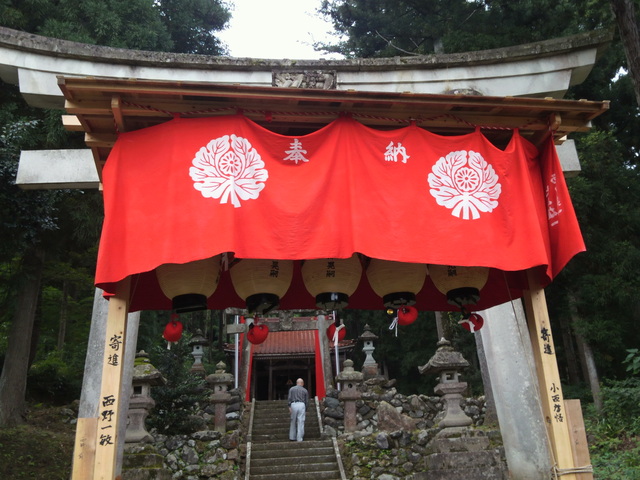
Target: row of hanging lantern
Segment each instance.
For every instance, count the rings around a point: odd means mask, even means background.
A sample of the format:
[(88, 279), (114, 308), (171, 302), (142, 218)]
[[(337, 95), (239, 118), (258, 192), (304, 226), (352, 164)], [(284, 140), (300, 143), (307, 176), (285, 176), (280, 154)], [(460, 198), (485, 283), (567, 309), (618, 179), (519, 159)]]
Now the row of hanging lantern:
[[(413, 306), (428, 274), (438, 290), (446, 296), (449, 303), (461, 309), (464, 321), (469, 319), (468, 305), (476, 305), (480, 297), (480, 291), (487, 282), (489, 269), (485, 267), (468, 267), (398, 262), (372, 258), (367, 260), (365, 271), (369, 283), (373, 290), (382, 300), (383, 305), (395, 314), (400, 324), (411, 324), (418, 316)], [(234, 262), (230, 268), (231, 281), (236, 292), (245, 301), (248, 312), (261, 316), (278, 307), (280, 300), (287, 292), (293, 277), (293, 260), (242, 259)], [(164, 294), (172, 300), (172, 308), (176, 314), (207, 309), (207, 298), (213, 294), (219, 282), (221, 271), (221, 254), (213, 257), (182, 264), (163, 264), (156, 269), (157, 278)], [(360, 256), (354, 253), (349, 259), (331, 258), (306, 260), (302, 263), (301, 272), (305, 287), (314, 298), (319, 308), (335, 311), (346, 307), (359, 284), (363, 268)]]

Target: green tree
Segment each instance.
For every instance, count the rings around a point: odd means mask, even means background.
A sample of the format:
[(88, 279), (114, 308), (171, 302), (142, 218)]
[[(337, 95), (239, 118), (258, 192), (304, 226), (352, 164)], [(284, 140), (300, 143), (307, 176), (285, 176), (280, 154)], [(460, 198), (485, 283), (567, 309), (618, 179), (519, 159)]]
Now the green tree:
[[(91, 307), (90, 283), (82, 286), (92, 268), (86, 258), (94, 258), (101, 221), (101, 203), (99, 192), (67, 191), (21, 191), (14, 183), (20, 149), (35, 149), (84, 147), (81, 136), (65, 132), (60, 125), (60, 111), (35, 111), (27, 106), (13, 86), (3, 85), (0, 95), (0, 117), (2, 128), (0, 140), (0, 232), (3, 240), (0, 246), (0, 263), (5, 281), (0, 287), (0, 300), (6, 314), (2, 318), (7, 348), (0, 383), (0, 425), (13, 425), (22, 421), (27, 370), (32, 362), (47, 362), (48, 367), (78, 365), (80, 375), (85, 342), (73, 342), (66, 348), (66, 337), (76, 338), (88, 329)], [(224, 4), (216, 1), (178, 0), (167, 2), (148, 0), (4, 0), (0, 5), (0, 25), (48, 36), (86, 43), (135, 49), (215, 54), (224, 53), (224, 47), (213, 35), (228, 22), (229, 14)], [(39, 309), (40, 281), (46, 294), (45, 302)], [(49, 361), (53, 350), (62, 362)]]
[(545, 0), (528, 0), (516, 2), (505, 0), (387, 0), (380, 1), (363, 0), (323, 0), (319, 11), (331, 20), (336, 31), (344, 37), (339, 43), (317, 45), (322, 50), (341, 53), (348, 57), (367, 57), (460, 52), (501, 47), (554, 38), (610, 25), (612, 18), (607, 5), (597, 1)]
[(0, 4), (0, 25), (45, 36), (75, 41), (83, 43), (133, 49), (219, 55), (226, 53), (226, 46), (213, 34), (225, 28), (231, 16), (227, 5), (219, 0), (8, 0)]
[[(526, 0), (515, 2), (508, 0), (399, 0), (395, 2), (362, 0), (324, 0), (319, 11), (328, 17), (342, 37), (338, 43), (317, 46), (323, 50), (340, 52), (348, 56), (367, 57), (460, 52), (514, 45), (564, 36), (600, 28), (615, 28), (617, 17), (621, 38), (617, 37), (597, 63), (587, 80), (568, 92), (567, 98), (611, 99), (611, 111), (594, 121), (595, 129), (588, 135), (575, 135), (584, 172), (578, 178), (569, 180), (569, 184), (588, 250), (574, 259), (556, 282), (547, 289), (553, 321), (563, 320), (561, 330), (567, 334), (566, 348), (558, 344), (560, 352), (570, 355), (576, 342), (583, 358), (590, 356), (605, 376), (620, 376), (626, 374), (621, 367), (625, 350), (639, 345), (638, 318), (640, 311), (635, 293), (638, 288), (634, 268), (640, 258), (640, 237), (638, 233), (638, 164), (640, 116), (631, 78), (624, 69), (637, 59), (638, 43), (637, 39), (638, 13), (631, 0), (613, 0), (609, 2), (568, 0)], [(589, 373), (586, 365), (584, 378), (598, 376)], [(560, 358), (565, 365), (575, 359)]]
[(213, 33), (224, 29), (231, 17), (227, 4), (219, 0), (157, 0), (155, 3), (160, 10), (162, 20), (174, 44), (173, 51), (185, 53), (191, 53), (215, 55), (221, 55), (227, 53), (227, 48)]

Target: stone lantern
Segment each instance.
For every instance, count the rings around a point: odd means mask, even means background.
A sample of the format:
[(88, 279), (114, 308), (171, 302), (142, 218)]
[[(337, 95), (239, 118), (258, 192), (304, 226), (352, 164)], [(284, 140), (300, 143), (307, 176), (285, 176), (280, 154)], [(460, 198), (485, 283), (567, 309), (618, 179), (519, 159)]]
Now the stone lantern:
[(190, 372), (203, 377), (206, 375), (206, 371), (202, 362), (202, 359), (204, 355), (204, 347), (208, 346), (209, 343), (207, 339), (203, 336), (202, 332), (199, 328), (189, 342), (189, 345), (193, 348), (191, 353), (194, 358), (194, 363), (190, 370)]
[(452, 427), (464, 427), (472, 424), (472, 419), (465, 414), (460, 405), (462, 394), (467, 389), (467, 383), (459, 380), (460, 370), (469, 366), (468, 361), (458, 352), (453, 349), (450, 342), (443, 338), (438, 343), (438, 348), (432, 358), (423, 366), (418, 367), (420, 374), (439, 374), (439, 382), (434, 389), (434, 392), (442, 397), (445, 404), (444, 417), (438, 422), (438, 426), (445, 428)]
[(375, 349), (374, 343), (378, 338), (371, 330), (369, 325), (365, 324), (363, 333), (362, 333), (359, 338), (363, 343), (362, 351), (364, 352), (366, 356), (363, 364), (362, 371), (364, 375), (364, 379), (376, 378), (379, 374), (377, 363), (373, 357), (373, 353)]
[(136, 356), (134, 367), (132, 383), (133, 388), (129, 405), (128, 420), (125, 436), (125, 443), (144, 442), (153, 442), (154, 440), (145, 427), (145, 421), (151, 409), (155, 406), (155, 402), (150, 394), (151, 387), (166, 384), (166, 380), (158, 370), (150, 363), (148, 354), (142, 350)]
[(226, 372), (226, 364), (222, 361), (217, 364), (215, 373), (207, 376), (206, 380), (213, 392), (210, 396), (210, 400), (214, 405), (214, 430), (222, 433), (226, 433), (226, 407), (232, 398), (227, 388), (234, 382), (234, 378), (232, 374)]
[(356, 412), (356, 401), (360, 399), (362, 395), (358, 388), (363, 381), (364, 377), (363, 373), (354, 370), (352, 360), (348, 359), (343, 362), (343, 371), (336, 376), (336, 381), (341, 383), (342, 387), (338, 396), (339, 400), (344, 401), (344, 426), (346, 432), (352, 432), (356, 430), (357, 423)]

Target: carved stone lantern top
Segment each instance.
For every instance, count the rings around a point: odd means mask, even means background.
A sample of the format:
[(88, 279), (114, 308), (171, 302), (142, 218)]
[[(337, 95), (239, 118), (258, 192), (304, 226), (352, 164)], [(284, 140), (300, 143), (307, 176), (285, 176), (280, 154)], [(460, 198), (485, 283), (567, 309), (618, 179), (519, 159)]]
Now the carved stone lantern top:
[(149, 356), (144, 350), (137, 353), (134, 363), (133, 376), (132, 380), (134, 385), (142, 385), (157, 386), (166, 384), (166, 380), (160, 372), (150, 363)]
[(216, 369), (215, 373), (211, 374), (206, 377), (206, 381), (212, 386), (215, 392), (218, 392), (222, 390), (226, 390), (226, 388), (216, 388), (216, 386), (226, 386), (231, 385), (234, 381), (234, 376), (231, 374), (226, 372), (226, 365), (222, 360), (216, 364)]
[(444, 338), (443, 338), (437, 343), (438, 347), (435, 353), (425, 365), (418, 367), (420, 374), (438, 374), (444, 371), (463, 369), (469, 366), (469, 362), (458, 352), (452, 347), (450, 342)]
[(209, 342), (203, 335), (202, 331), (199, 329), (197, 329), (195, 335), (193, 336), (189, 342), (189, 345), (193, 347), (194, 346), (198, 345), (202, 346), (206, 346), (210, 343)]
[(374, 341), (378, 339), (378, 337), (372, 332), (371, 331), (370, 327), (367, 323), (364, 327), (363, 332), (358, 339), (364, 342), (369, 341)]
[(363, 381), (364, 376), (362, 372), (355, 371), (353, 367), (354, 363), (351, 359), (344, 360), (343, 369), (336, 377), (336, 381), (342, 382), (359, 383)]

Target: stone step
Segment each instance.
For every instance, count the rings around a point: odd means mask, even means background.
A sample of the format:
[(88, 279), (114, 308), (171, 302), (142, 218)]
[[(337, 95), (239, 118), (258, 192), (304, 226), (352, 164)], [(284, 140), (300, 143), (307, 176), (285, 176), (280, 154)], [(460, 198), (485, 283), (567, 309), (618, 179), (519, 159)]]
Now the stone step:
[(285, 441), (257, 444), (259, 443), (252, 443), (252, 458), (296, 457), (306, 455), (322, 455), (334, 453), (332, 441), (328, 440), (308, 440), (310, 441), (297, 442)]
[[(285, 442), (290, 441), (288, 431), (277, 434), (264, 434), (252, 435), (251, 439), (253, 444), (258, 444), (278, 442)], [(304, 436), (303, 441), (318, 440), (322, 439), (319, 432), (310, 432), (306, 431)]]
[(252, 435), (250, 469), (250, 480), (340, 480), (340, 472), (331, 440), (322, 440), (314, 403), (310, 402), (305, 423), (305, 440), (301, 442), (288, 441), (290, 417), (287, 401), (260, 401), (255, 404)]
[(250, 479), (253, 480), (340, 480), (340, 474), (337, 468), (335, 470), (320, 472), (315, 472), (311, 473), (301, 472), (288, 473), (284, 471), (278, 473), (260, 474), (255, 475), (251, 472)]
[[(283, 434), (288, 434), (290, 426), (288, 421), (285, 423), (270, 425), (260, 425), (256, 426), (254, 422), (254, 428), (252, 434), (255, 440), (256, 435)], [(319, 428), (317, 423), (305, 422), (305, 432), (308, 433), (319, 432)]]
[[(254, 428), (265, 426), (269, 426), (269, 427), (287, 424), (290, 422), (290, 416), (287, 412), (287, 416), (272, 416), (266, 417), (254, 416)], [(305, 419), (305, 424), (313, 424), (318, 425), (318, 420), (317, 415), (313, 412), (307, 412)]]
[(307, 454), (300, 456), (293, 455), (289, 456), (273, 456), (269, 457), (265, 455), (261, 458), (254, 458), (252, 455), (251, 464), (251, 468), (253, 472), (255, 468), (274, 467), (278, 467), (295, 464), (298, 465), (325, 464), (335, 465), (335, 456), (333, 450), (324, 454), (317, 455)]
[(256, 466), (252, 463), (250, 472), (252, 477), (261, 475), (286, 473), (291, 474), (304, 474), (309, 476), (306, 478), (316, 478), (316, 474), (331, 472), (331, 473), (339, 471), (335, 461), (331, 462), (319, 463), (288, 463), (277, 465), (268, 465)]
[[(268, 424), (264, 424), (259, 422), (254, 421), (253, 429), (252, 434), (265, 434), (273, 432), (288, 431), (290, 427), (290, 419), (288, 418), (280, 422)], [(305, 422), (305, 431), (319, 430), (318, 421), (309, 421), (308, 418)]]

